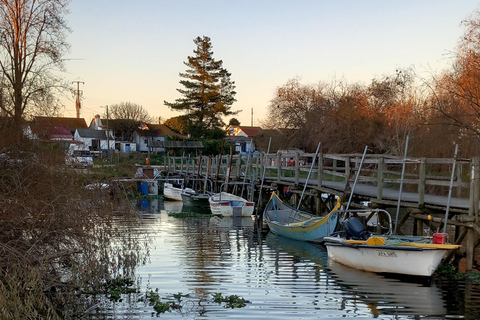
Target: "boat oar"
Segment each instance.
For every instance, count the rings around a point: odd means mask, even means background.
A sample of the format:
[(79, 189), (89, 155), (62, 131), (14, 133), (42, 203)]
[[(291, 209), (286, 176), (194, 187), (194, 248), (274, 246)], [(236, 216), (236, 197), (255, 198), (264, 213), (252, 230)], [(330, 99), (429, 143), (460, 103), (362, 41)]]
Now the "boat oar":
[(405, 172), (406, 162), (407, 158), (408, 148), (409, 136), (407, 135), (406, 139), (406, 143), (403, 162), (401, 178), (399, 190), (399, 194), (398, 198), (396, 215), (395, 224), (394, 234), (397, 234), (397, 229), (399, 213), (400, 210), (401, 198), (403, 188), (403, 184)]
[[(313, 167), (321, 145), (321, 142), (319, 142), (319, 143), (316, 150), (315, 155), (312, 160), (312, 163), (308, 174), (307, 177), (302, 193), (297, 206), (297, 214), (302, 202), (304, 194), (306, 190), (307, 185), (313, 169)], [(320, 171), (319, 174), (321, 174)]]
[(345, 210), (345, 214), (348, 214), (348, 210), (353, 197), (354, 192), (363, 164), (368, 148), (368, 146), (365, 146), (364, 153), (363, 153), (361, 161), (355, 178), (354, 183), (352, 187), (349, 199)]
[(458, 144), (456, 144), (454, 157), (453, 162), (451, 177), (449, 189), (448, 198), (445, 216), (443, 233), (446, 234), (447, 225), (447, 221), (449, 213), (450, 204), (452, 193), (454, 176), (455, 174), (456, 165), (456, 161), (458, 153)]

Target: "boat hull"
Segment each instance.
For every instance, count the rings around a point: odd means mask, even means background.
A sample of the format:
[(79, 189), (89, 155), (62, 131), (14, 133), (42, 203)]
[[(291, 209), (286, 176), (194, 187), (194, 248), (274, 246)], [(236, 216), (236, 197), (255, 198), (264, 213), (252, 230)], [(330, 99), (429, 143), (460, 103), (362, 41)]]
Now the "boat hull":
[(331, 235), (335, 230), (338, 220), (338, 215), (336, 211), (340, 206), (340, 200), (338, 199), (332, 211), (325, 216), (321, 217), (297, 210), (283, 203), (274, 193), (265, 209), (263, 218), (272, 233), (291, 239), (303, 241), (313, 241)]
[(169, 183), (165, 183), (163, 192), (166, 199), (177, 201), (182, 201), (181, 192), (182, 194), (182, 189), (180, 188), (175, 187), (171, 184)]
[(305, 241), (310, 241), (325, 237), (333, 233), (335, 230), (338, 218), (338, 214), (332, 213), (328, 215), (328, 216), (316, 221), (313, 221), (309, 224), (287, 225), (281, 224), (275, 221), (267, 221), (267, 225), (269, 226), (271, 232), (278, 235), (288, 238), (296, 240)]
[(242, 198), (226, 192), (221, 192), (223, 193), (213, 195), (208, 199), (209, 203), (212, 214), (216, 215), (220, 215), (226, 217), (238, 217), (240, 216), (245, 217), (253, 215), (254, 209), (254, 203)]
[(208, 207), (209, 205), (209, 200), (208, 202), (210, 195), (208, 194), (193, 194), (185, 193), (185, 192), (181, 194), (182, 201), (183, 201), (185, 205), (195, 206), (202, 207)]
[(326, 245), (329, 259), (350, 267), (365, 271), (380, 273), (390, 273), (429, 277), (434, 273), (448, 249), (423, 248), (402, 246), (377, 246), (349, 244), (336, 240), (330, 242), (326, 237)]

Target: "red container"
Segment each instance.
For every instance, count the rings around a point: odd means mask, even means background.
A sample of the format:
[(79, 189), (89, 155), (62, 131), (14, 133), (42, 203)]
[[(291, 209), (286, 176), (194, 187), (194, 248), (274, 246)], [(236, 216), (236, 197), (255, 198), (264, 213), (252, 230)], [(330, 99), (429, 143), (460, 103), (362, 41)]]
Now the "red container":
[(433, 244), (444, 244), (446, 243), (447, 235), (443, 233), (436, 233), (434, 234), (433, 235)]

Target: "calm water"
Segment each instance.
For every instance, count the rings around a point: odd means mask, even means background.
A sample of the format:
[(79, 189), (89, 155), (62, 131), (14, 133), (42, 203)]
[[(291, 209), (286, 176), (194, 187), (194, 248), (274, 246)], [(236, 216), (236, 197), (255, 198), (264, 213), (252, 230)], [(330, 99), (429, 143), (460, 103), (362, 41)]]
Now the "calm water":
[[(142, 224), (138, 232), (150, 234), (150, 262), (137, 270), (142, 293), (125, 297), (120, 303), (105, 302), (97, 311), (92, 311), (90, 319), (147, 319), (158, 316), (163, 319), (341, 319), (349, 318), (380, 319), (480, 319), (480, 287), (470, 281), (446, 281), (434, 280), (422, 283), (389, 278), (359, 271), (330, 262), (324, 248), (307, 243), (294, 241), (256, 230), (250, 218), (236, 219), (218, 218), (188, 218), (182, 219), (170, 217), (163, 210), (174, 212), (187, 211), (180, 202), (165, 202), (155, 200), (138, 203)], [(182, 294), (181, 309), (157, 315), (148, 303), (139, 301), (147, 289), (157, 290), (163, 302), (175, 299), (174, 294)], [(214, 302), (212, 296), (215, 292), (224, 295), (238, 295), (250, 301), (244, 308), (227, 308)]]

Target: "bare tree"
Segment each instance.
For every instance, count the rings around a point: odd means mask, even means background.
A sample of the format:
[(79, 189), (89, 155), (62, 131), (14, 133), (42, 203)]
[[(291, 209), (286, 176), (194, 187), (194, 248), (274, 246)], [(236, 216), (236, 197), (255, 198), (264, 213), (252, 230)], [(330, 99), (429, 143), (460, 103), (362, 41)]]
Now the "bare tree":
[(13, 118), (15, 128), (20, 133), (22, 119), (29, 108), (33, 109), (36, 103), (52, 95), (59, 86), (61, 80), (52, 72), (57, 68), (63, 68), (62, 56), (69, 48), (64, 34), (69, 30), (63, 16), (68, 13), (67, 6), (70, 0), (0, 0), (0, 67), (2, 71), (2, 84), (4, 92), (4, 102), (1, 107), (5, 114)]
[(153, 120), (150, 116), (148, 112), (140, 105), (130, 102), (120, 102), (122, 103), (111, 105), (109, 109), (111, 119), (120, 119), (131, 120), (148, 123), (149, 122), (153, 122)]
[(115, 120), (110, 122), (110, 128), (115, 131), (115, 136), (125, 138), (130, 138), (134, 131), (142, 124), (149, 123), (153, 122), (153, 120), (145, 109), (140, 105), (130, 102), (122, 102), (118, 104), (111, 105), (109, 109), (109, 118)]
[(436, 125), (449, 126), (457, 129), (456, 137), (476, 136), (477, 140), (480, 140), (480, 46), (480, 10), (478, 10), (462, 23), (465, 27), (465, 32), (461, 40), (453, 62), (451, 68), (439, 76), (435, 78), (431, 88), (429, 99), (427, 105), (428, 114), (427, 122), (431, 125)]

